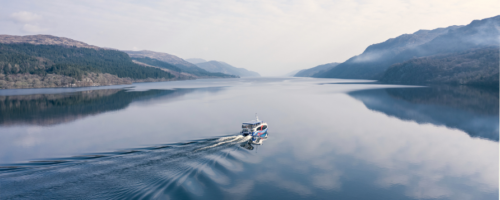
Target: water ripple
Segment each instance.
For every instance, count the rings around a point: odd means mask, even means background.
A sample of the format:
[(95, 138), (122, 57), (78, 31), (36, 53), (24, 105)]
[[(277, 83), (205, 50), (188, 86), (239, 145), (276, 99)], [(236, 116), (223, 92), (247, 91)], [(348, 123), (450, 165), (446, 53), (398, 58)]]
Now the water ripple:
[[(78, 156), (67, 158), (33, 162), (11, 166), (0, 167), (0, 199), (46, 199), (50, 198), (71, 199), (159, 199), (200, 197), (209, 193), (213, 196), (221, 196), (233, 182), (228, 174), (243, 171), (243, 160), (252, 156), (240, 145), (248, 141), (250, 137), (236, 136), (226, 136), (222, 137), (186, 142), (108, 153)], [(249, 159), (252, 164), (256, 159)]]

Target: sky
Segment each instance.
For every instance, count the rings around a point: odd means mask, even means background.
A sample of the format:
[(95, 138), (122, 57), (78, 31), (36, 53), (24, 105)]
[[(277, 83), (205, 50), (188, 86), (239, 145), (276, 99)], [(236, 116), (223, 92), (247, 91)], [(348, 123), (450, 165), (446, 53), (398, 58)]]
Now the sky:
[(375, 1), (353, 0), (280, 0), (276, 1), (264, 0), (241, 1), (211, 0), (202, 1), (182, 0), (152, 1), (110, 0), (67, 1), (63, 0), (42, 1), (28, 0), (0, 0), (0, 34), (23, 35), (46, 34), (70, 38), (93, 45), (124, 50), (149, 50), (168, 53), (184, 58), (198, 58), (223, 61), (237, 67), (241, 67), (258, 72), (264, 76), (281, 76), (293, 71), (333, 62), (342, 62), (353, 56), (361, 54), (367, 46), (404, 34), (409, 34), (422, 29), (432, 29), (454, 25), (465, 25), (476, 19), (482, 19), (499, 15), (500, 7), (498, 0), (383, 0)]

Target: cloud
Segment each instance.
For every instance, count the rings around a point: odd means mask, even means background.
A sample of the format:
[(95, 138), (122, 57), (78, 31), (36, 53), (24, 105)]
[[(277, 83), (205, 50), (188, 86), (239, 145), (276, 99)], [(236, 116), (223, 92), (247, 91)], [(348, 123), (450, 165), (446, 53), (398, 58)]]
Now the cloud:
[[(116, 0), (102, 1), (93, 0), (85, 1), (38, 1), (18, 0), (4, 3), (0, 9), (0, 13), (9, 13), (24, 9), (11, 15), (11, 21), (22, 24), (29, 24), (48, 29), (44, 33), (77, 39), (90, 44), (121, 49), (129, 49), (135, 46), (143, 49), (169, 53), (184, 58), (205, 58), (209, 60), (220, 60), (238, 67), (243, 67), (264, 75), (281, 75), (295, 70), (313, 67), (320, 64), (344, 61), (362, 52), (369, 45), (382, 42), (405, 33), (412, 33), (420, 29), (431, 29), (453, 25), (465, 25), (476, 19), (481, 19), (498, 15), (500, 4), (495, 0), (480, 0), (472, 2), (467, 0), (425, 1), (405, 0), (361, 1), (336, 0), (332, 1), (317, 0), (265, 1), (230, 1), (224, 0), (202, 1), (120, 1)], [(6, 27), (10, 24), (0, 22), (5, 34), (24, 34), (28, 29)]]
[[(327, 190), (342, 189), (344, 178), (350, 176), (351, 168), (345, 168), (346, 158), (355, 159), (355, 165), (349, 167), (364, 169), (360, 166), (369, 166), (376, 171), (370, 172), (374, 178), (366, 177), (365, 181), (383, 189), (400, 187), (405, 194), (414, 198), (439, 198), (460, 199), (465, 195), (472, 195), (484, 192), (498, 192), (498, 142), (471, 137), (463, 131), (429, 124), (424, 125), (391, 117), (384, 117), (382, 113), (370, 111), (345, 97), (332, 98), (311, 93), (302, 97), (294, 96), (295, 106), (305, 108), (314, 112), (301, 113), (301, 118), (286, 119), (286, 124), (303, 124), (298, 127), (280, 126), (280, 132), (287, 132), (287, 138), (300, 138), (300, 145), (294, 145), (286, 144), (287, 140), (281, 139), (272, 145), (281, 148), (279, 152), (292, 152), (295, 158), (292, 166), (303, 165), (317, 167), (301, 171), (297, 170), (295, 174), (308, 174), (303, 172), (318, 172), (310, 176), (312, 181), (308, 185)], [(322, 106), (324, 102), (337, 102), (326, 107)], [(275, 111), (281, 111), (286, 109), (277, 107)], [(333, 89), (329, 92), (335, 92), (341, 88)], [(332, 121), (336, 122), (336, 126), (331, 126)], [(358, 86), (345, 86), (353, 89)], [(331, 114), (332, 112), (344, 114), (341, 115)], [(288, 98), (283, 93), (283, 99)], [(278, 98), (273, 101), (283, 101)], [(302, 104), (297, 102), (310, 102)], [(308, 137), (303, 137), (306, 132)], [(311, 105), (311, 101), (317, 102)]]
[(26, 11), (19, 11), (21, 12), (16, 12), (11, 14), (10, 17), (11, 21), (12, 21), (17, 24), (17, 25), (20, 29), (21, 30), (26, 33), (38, 33), (43, 32), (48, 30), (48, 29), (41, 26), (40, 23), (42, 19), (42, 16), (38, 14)]
[(319, 188), (326, 190), (340, 189), (341, 184), (340, 179), (340, 173), (336, 171), (333, 171), (335, 172), (320, 174), (312, 176), (312, 181), (311, 181), (313, 185)]
[(22, 24), (34, 22), (40, 20), (42, 17), (40, 15), (33, 13), (25, 11), (19, 11), (21, 12), (12, 13), (10, 16), (10, 18), (14, 21), (18, 23), (24, 23)]
[(303, 196), (311, 195), (312, 193), (312, 189), (307, 186), (301, 183), (291, 180), (284, 179), (281, 177), (276, 174), (278, 173), (274, 173), (266, 172), (268, 173), (263, 173), (256, 176), (256, 180), (262, 182), (269, 182), (276, 186)]

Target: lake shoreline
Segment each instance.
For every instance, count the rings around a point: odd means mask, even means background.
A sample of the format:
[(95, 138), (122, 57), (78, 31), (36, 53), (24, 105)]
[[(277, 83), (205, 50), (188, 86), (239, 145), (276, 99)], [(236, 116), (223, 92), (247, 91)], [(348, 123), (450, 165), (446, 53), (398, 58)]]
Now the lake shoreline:
[[(189, 80), (197, 80), (197, 78), (189, 78), (181, 79), (177, 78), (169, 79), (162, 78), (158, 79), (149, 78), (145, 79), (132, 79), (127, 77), (123, 78), (120, 78), (115, 75), (99, 73), (89, 73), (80, 80), (68, 76), (53, 74), (48, 74), (45, 76), (41, 76), (33, 74), (13, 74), (6, 76), (0, 73), (0, 90), (13, 89), (28, 89), (51, 88), (72, 88), (95, 87), (107, 86), (122, 85), (131, 85), (135, 83), (158, 82), (184, 81)], [(221, 77), (204, 77), (199, 79), (218, 79)]]

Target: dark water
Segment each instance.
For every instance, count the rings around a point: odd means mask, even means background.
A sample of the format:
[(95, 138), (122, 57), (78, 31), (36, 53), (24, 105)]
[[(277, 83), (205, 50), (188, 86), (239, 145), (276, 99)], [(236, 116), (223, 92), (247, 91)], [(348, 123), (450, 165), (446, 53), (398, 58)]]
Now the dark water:
[[(410, 87), (370, 84), (350, 84), (348, 80), (263, 78), (259, 79), (205, 80), (136, 84), (132, 86), (70, 89), (0, 90), (0, 199), (277, 199), (498, 199), (499, 165), (498, 132), (499, 122), (498, 89), (444, 86), (426, 87)], [(269, 137), (259, 145), (249, 143), (249, 137), (237, 136), (242, 122), (253, 119), (255, 112), (269, 124)]]

